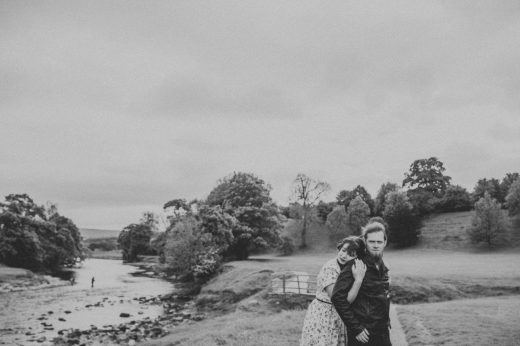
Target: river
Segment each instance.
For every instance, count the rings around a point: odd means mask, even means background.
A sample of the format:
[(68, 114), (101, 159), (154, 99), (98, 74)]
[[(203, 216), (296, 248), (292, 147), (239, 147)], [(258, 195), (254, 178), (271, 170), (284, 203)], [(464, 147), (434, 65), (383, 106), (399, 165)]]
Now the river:
[[(138, 269), (134, 266), (124, 265), (118, 260), (87, 259), (80, 268), (74, 269), (76, 279), (75, 284), (56, 287), (5, 293), (0, 293), (0, 345), (35, 345), (40, 344), (36, 340), (45, 336), (46, 340), (50, 340), (58, 335), (59, 330), (72, 328), (87, 329), (94, 325), (98, 327), (143, 319), (147, 317), (154, 318), (163, 313), (162, 306), (158, 305), (139, 304), (136, 298), (143, 297), (150, 298), (154, 296), (171, 293), (174, 288), (173, 284), (160, 279), (131, 275)], [(127, 318), (120, 317), (120, 313), (127, 313), (131, 316)], [(95, 278), (94, 287), (91, 287), (91, 277)]]

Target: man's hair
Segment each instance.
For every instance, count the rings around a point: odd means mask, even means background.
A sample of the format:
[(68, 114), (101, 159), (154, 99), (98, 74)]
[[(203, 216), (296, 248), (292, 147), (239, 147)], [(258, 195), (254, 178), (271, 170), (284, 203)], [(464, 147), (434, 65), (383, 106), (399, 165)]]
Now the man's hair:
[(362, 230), (362, 236), (365, 241), (366, 241), (367, 237), (368, 234), (378, 232), (383, 232), (385, 241), (387, 240), (387, 235), (385, 227), (382, 223), (373, 221), (374, 222), (369, 222)]
[(355, 256), (360, 257), (364, 254), (365, 248), (365, 244), (362, 238), (355, 236), (350, 236), (345, 238), (344, 238), (337, 243), (337, 247), (338, 251), (343, 248), (344, 244), (348, 244), (347, 250), (347, 254), (350, 256), (354, 257)]

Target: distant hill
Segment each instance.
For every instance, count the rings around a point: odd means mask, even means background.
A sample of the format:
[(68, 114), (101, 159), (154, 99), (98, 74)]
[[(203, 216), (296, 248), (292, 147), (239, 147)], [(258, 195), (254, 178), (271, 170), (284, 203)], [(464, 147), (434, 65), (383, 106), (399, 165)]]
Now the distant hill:
[(101, 238), (105, 238), (118, 237), (118, 236), (120, 232), (119, 230), (110, 230), (96, 229), (80, 228), (80, 232), (83, 238), (84, 239)]

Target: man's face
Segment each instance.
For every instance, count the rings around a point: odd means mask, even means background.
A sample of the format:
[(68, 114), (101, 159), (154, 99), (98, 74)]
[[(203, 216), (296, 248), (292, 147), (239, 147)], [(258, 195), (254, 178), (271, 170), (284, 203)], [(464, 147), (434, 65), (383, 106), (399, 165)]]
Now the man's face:
[(366, 241), (366, 246), (368, 251), (370, 255), (377, 259), (381, 259), (383, 255), (383, 251), (386, 245), (386, 241), (384, 235), (385, 234), (381, 231), (371, 233), (367, 234)]

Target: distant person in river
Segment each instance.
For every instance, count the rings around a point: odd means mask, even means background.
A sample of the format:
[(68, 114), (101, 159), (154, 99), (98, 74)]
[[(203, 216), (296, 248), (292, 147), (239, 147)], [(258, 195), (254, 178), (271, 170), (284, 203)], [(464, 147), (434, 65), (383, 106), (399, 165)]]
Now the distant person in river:
[(94, 286), (95, 279), (93, 276), (91, 279), (91, 288), (95, 287)]
[(316, 290), (316, 294), (315, 298), (309, 305), (304, 321), (300, 343), (300, 346), (341, 346), (346, 345), (346, 329), (330, 300), (335, 283), (342, 269), (349, 264), (355, 277), (355, 283), (351, 286), (347, 299), (351, 303), (355, 300), (364, 277), (366, 269), (365, 265), (361, 260), (357, 259), (358, 255), (364, 253), (365, 246), (363, 240), (358, 237), (352, 236), (342, 239), (337, 245), (338, 252), (336, 257), (328, 261), (321, 269), (317, 277)]

